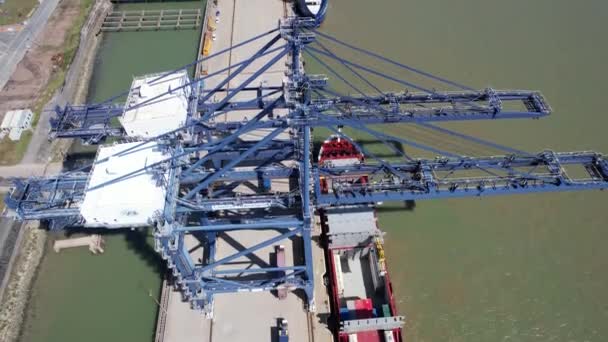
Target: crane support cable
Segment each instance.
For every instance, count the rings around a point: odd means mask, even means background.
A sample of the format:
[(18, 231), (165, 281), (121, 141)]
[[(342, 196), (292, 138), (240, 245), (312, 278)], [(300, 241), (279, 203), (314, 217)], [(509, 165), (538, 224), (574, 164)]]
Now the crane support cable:
[[(178, 72), (186, 69), (190, 67), (209, 60), (240, 47), (241, 47), (255, 41), (268, 35), (278, 31), (278, 28), (275, 28), (246, 40), (237, 44), (224, 49), (217, 52), (208, 56), (201, 58), (160, 75), (156, 78), (151, 81), (151, 83), (154, 83)], [(95, 106), (100, 106), (111, 102), (124, 96), (128, 95), (131, 90), (117, 94), (99, 103), (92, 105)]]
[(532, 156), (533, 155), (527, 152), (489, 141), (471, 136), (458, 132), (441, 127), (429, 123), (421, 122), (416, 122), (417, 125), (437, 131), (446, 134), (460, 138), (483, 145), (489, 147), (497, 149), (512, 154), (528, 156)]
[(399, 62), (393, 60), (371, 51), (361, 48), (355, 46), (351, 44), (345, 42), (325, 33), (315, 30), (315, 34), (317, 34), (321, 37), (351, 49), (365, 54), (376, 58), (399, 67), (424, 76), (443, 83), (465, 90), (475, 90), (472, 88), (467, 86), (432, 74), (424, 71)]
[[(397, 137), (379, 132), (368, 127), (354, 120), (345, 119), (339, 122), (342, 124), (344, 124), (374, 136), (380, 138), (388, 140), (392, 140), (424, 150), (435, 153), (438, 155), (456, 158), (462, 158), (459, 155), (438, 149), (427, 145)], [(319, 116), (324, 118), (329, 121), (336, 121), (330, 117), (323, 114), (319, 114)]]
[[(386, 94), (375, 85), (367, 78), (365, 77), (359, 72), (352, 67), (347, 64), (343, 62), (341, 62), (341, 64), (369, 86), (375, 90), (381, 95), (385, 95)], [(325, 51), (333, 56), (337, 57), (337, 55), (323, 44), (317, 40), (316, 39), (314, 43), (315, 43)]]
[[(112, 157), (123, 155), (135, 149), (145, 145), (153, 141), (157, 141), (161, 139), (172, 135), (187, 128), (192, 127), (200, 123), (198, 120), (193, 120), (192, 122), (168, 132), (161, 134), (157, 136), (145, 139), (141, 141), (137, 144), (113, 155), (102, 159), (79, 168), (71, 172), (81, 171), (94, 165), (108, 161)], [(218, 108), (222, 106), (239, 91), (239, 87), (245, 87), (256, 78), (258, 73), (262, 73), (271, 66), (275, 64), (281, 58), (288, 53), (289, 50), (284, 45), (283, 51), (274, 58), (259, 69), (257, 73), (253, 75), (246, 80), (221, 102), (216, 105)]]
[(411, 82), (400, 79), (383, 73), (377, 70), (368, 67), (361, 64), (356, 63), (337, 56), (333, 56), (325, 51), (322, 51), (311, 46), (306, 46), (303, 50), (310, 50), (317, 53), (344, 63), (362, 70), (375, 75), (412, 88), (429, 94), (436, 94), (433, 90), (422, 87)]

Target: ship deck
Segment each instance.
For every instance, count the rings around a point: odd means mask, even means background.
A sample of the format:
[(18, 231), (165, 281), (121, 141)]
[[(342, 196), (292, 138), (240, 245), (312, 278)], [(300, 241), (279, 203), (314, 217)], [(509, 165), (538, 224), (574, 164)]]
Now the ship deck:
[(369, 256), (361, 256), (356, 254), (353, 258), (346, 255), (340, 256), (341, 266), (341, 270), (344, 283), (349, 285), (344, 287), (344, 291), (341, 297), (341, 307), (346, 306), (346, 301), (356, 299), (361, 299), (370, 298), (375, 303), (384, 303), (385, 301), (384, 297), (374, 290), (371, 272), (369, 264)]

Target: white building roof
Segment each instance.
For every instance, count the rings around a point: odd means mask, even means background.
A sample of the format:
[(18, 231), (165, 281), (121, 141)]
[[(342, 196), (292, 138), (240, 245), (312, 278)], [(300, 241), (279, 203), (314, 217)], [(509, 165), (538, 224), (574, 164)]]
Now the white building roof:
[(8, 111), (5, 115), (0, 126), (0, 129), (10, 129), (15, 128), (22, 127), (29, 114), (31, 118), (32, 112), (28, 109), (23, 110), (18, 110)]
[[(107, 227), (111, 228), (149, 226), (152, 222), (155, 214), (163, 210), (166, 190), (164, 186), (158, 183), (155, 176), (150, 170), (142, 171), (119, 181), (110, 184), (106, 183), (167, 158), (159, 149), (157, 143), (151, 142), (118, 156), (115, 155), (142, 143), (136, 142), (100, 147), (99, 149), (95, 165), (91, 173), (81, 210), (81, 214), (85, 220), (85, 226), (92, 227)], [(107, 157), (107, 161), (99, 162)], [(98, 188), (94, 188), (102, 184), (106, 184)]]
[(135, 108), (124, 112), (120, 120), (128, 136), (139, 137), (154, 137), (171, 131), (185, 125), (188, 112), (188, 98), (190, 94), (190, 87), (179, 88), (190, 82), (186, 71), (181, 71), (154, 82), (161, 74), (148, 75), (134, 79), (126, 104), (126, 108)]

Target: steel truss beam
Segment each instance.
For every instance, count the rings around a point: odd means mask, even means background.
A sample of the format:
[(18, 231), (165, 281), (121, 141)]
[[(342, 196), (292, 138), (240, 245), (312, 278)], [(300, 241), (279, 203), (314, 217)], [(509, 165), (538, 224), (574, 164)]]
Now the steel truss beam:
[[(398, 174), (382, 165), (363, 165), (316, 170), (317, 206), (345, 205), (391, 201), (464, 197), (473, 197), (529, 193), (602, 189), (608, 188), (608, 163), (603, 156), (592, 152), (558, 153), (547, 151), (534, 156), (499, 156), (483, 158), (440, 158), (433, 160), (417, 160), (402, 164), (391, 164), (391, 168), (398, 171)], [(319, 176), (335, 180), (329, 193), (324, 194), (320, 191)], [(571, 177), (568, 173), (568, 168), (576, 167), (587, 172), (584, 177)], [(370, 180), (365, 184), (343, 181), (344, 177), (355, 179), (362, 176), (369, 176)]]
[(189, 201), (181, 198), (177, 199), (177, 213), (194, 212), (212, 212), (222, 210), (247, 210), (254, 209), (277, 208), (287, 208), (291, 207), (296, 203), (294, 194), (277, 194), (275, 195), (239, 195), (231, 197), (213, 198), (207, 198), (198, 202)]
[(225, 166), (219, 170), (218, 170), (204, 179), (184, 196), (184, 199), (189, 199), (193, 197), (202, 190), (209, 186), (212, 182), (222, 177), (224, 172), (229, 171), (244, 160), (253, 154), (259, 149), (263, 147), (284, 131), (283, 127), (278, 129), (276, 129), (266, 136), (261, 140), (255, 143), (248, 149), (232, 160)]
[(79, 204), (84, 197), (84, 193), (89, 174), (83, 173), (75, 173), (63, 175), (57, 177), (22, 179), (13, 179), (13, 189), (5, 196), (5, 202), (7, 206), (15, 211), (19, 218), (30, 220), (51, 219), (66, 217), (70, 217), (75, 218), (80, 217)]
[[(295, 174), (294, 168), (278, 165), (273, 166), (267, 166), (257, 167), (253, 169), (245, 169), (226, 171), (221, 179), (222, 181), (226, 182), (243, 181), (261, 179), (267, 179), (288, 178)], [(198, 170), (193, 172), (188, 176), (182, 176), (179, 182), (183, 185), (198, 183), (215, 172), (212, 170)]]
[[(431, 95), (424, 93), (405, 93), (371, 97), (363, 95), (346, 96), (333, 92), (336, 96), (323, 99), (314, 99), (307, 105), (312, 112), (321, 112), (338, 120), (346, 119), (359, 121), (364, 124), (430, 122), (512, 119), (538, 119), (550, 114), (550, 110), (542, 94), (533, 91), (519, 90), (499, 90), (488, 89), (479, 91), (437, 92)], [(56, 109), (56, 117), (52, 119), (51, 138), (81, 138), (90, 143), (98, 143), (106, 137), (121, 137), (125, 135), (122, 128), (111, 126), (112, 119), (120, 117), (124, 111), (123, 106), (109, 105), (104, 107), (70, 106)], [(263, 109), (271, 103), (264, 98), (281, 93), (275, 91), (246, 101), (224, 103), (220, 105), (212, 104), (199, 104), (198, 112), (209, 112), (213, 109), (223, 112), (231, 111)], [(205, 129), (219, 132), (238, 129), (244, 124), (240, 120), (214, 123), (201, 123)], [(295, 118), (290, 125), (318, 127), (330, 124), (319, 116), (311, 115), (304, 120)], [(503, 105), (511, 103), (520, 103), (528, 110), (504, 110)], [(272, 109), (287, 109), (287, 103), (277, 103)], [(275, 125), (283, 125), (287, 117), (276, 121)], [(340, 106), (341, 111), (335, 111), (335, 106)], [(423, 107), (430, 104), (432, 107)]]
[(294, 215), (286, 215), (274, 218), (261, 218), (257, 217), (241, 218), (237, 220), (231, 219), (209, 219), (205, 220), (204, 225), (192, 226), (182, 226), (175, 228), (175, 231), (180, 232), (198, 232), (196, 231), (213, 232), (240, 230), (265, 229), (285, 229), (302, 226), (302, 221)]
[[(124, 155), (152, 141), (158, 142), (171, 153), (169, 157), (87, 190), (87, 173), (73, 172), (55, 177), (14, 180), (15, 187), (6, 198), (7, 207), (23, 220), (50, 219), (55, 228), (83, 224), (78, 208), (86, 191), (112, 184), (142, 172), (157, 171), (166, 190), (165, 209), (155, 217), (155, 247), (166, 261), (177, 283), (194, 307), (212, 315), (214, 294), (244, 291), (263, 291), (281, 289), (302, 289), (307, 295), (309, 309), (314, 310), (312, 246), (312, 216), (315, 208), (396, 200), (409, 200), (608, 188), (608, 165), (602, 155), (590, 152), (570, 153), (545, 152), (532, 155), (428, 124), (437, 121), (536, 118), (548, 115), (552, 111), (541, 94), (533, 91), (475, 90), (361, 49), (314, 30), (319, 24), (313, 19), (288, 18), (278, 28), (236, 45), (241, 46), (280, 31), (248, 59), (187, 84), (191, 89), (189, 120), (184, 127), (144, 141), (120, 153)], [(312, 159), (312, 127), (325, 127), (342, 136), (339, 126), (349, 126), (366, 133), (385, 143), (392, 140), (444, 156), (430, 160), (416, 159), (402, 151), (404, 162), (390, 163), (362, 149), (376, 163), (328, 168), (317, 166)], [(110, 104), (128, 91), (100, 104), (57, 108), (57, 116), (52, 123), (52, 137), (79, 137), (95, 143), (107, 136), (121, 136), (123, 130), (111, 127), (111, 121), (129, 108)], [(476, 158), (460, 156), (399, 137), (391, 137), (367, 124), (414, 123), (430, 129), (513, 153), (507, 156)], [(340, 63), (380, 95), (371, 95), (355, 90), (356, 95), (344, 95), (329, 89), (326, 76), (306, 76), (300, 57), (304, 49), (314, 59), (324, 56)], [(459, 90), (455, 91), (436, 91), (338, 56), (321, 44), (322, 50), (306, 45), (315, 41), (317, 34), (327, 40)], [(260, 250), (298, 236), (303, 242), (303, 262), (284, 267), (268, 265), (250, 268), (238, 268), (229, 264), (243, 257), (251, 257)], [(246, 230), (279, 232), (273, 238), (262, 238), (239, 251), (221, 258), (217, 258), (217, 240), (229, 233)], [(286, 56), (290, 57), (284, 86), (267, 87), (250, 85), (267, 70)], [(369, 73), (421, 92), (384, 93), (365, 77)], [(230, 81), (261, 57), (270, 55), (269, 60), (255, 70), (239, 85), (228, 87)], [(238, 110), (254, 110), (258, 113), (249, 120), (219, 122), (218, 115)], [(297, 181), (297, 188), (275, 194), (267, 183), (279, 177)], [(212, 89), (205, 89), (202, 80), (231, 70), (230, 76)], [(199, 259), (187, 248), (190, 238), (198, 240), (203, 250)], [(239, 194), (236, 187), (258, 181), (253, 194)], [(569, 167), (578, 167), (588, 172), (584, 178), (572, 178), (567, 171)], [(261, 140), (247, 142), (244, 135), (262, 130), (266, 132)], [(322, 62), (332, 75), (353, 87), (350, 81)], [(177, 135), (187, 131), (192, 139), (181, 140)], [(329, 188), (321, 189), (321, 177), (326, 178)], [(286, 45), (273, 47), (281, 38), (285, 39)], [(274, 115), (277, 109), (288, 111), (286, 115)], [(287, 130), (289, 141), (278, 136)], [(363, 184), (356, 181), (364, 176), (369, 180)], [(170, 76), (171, 72), (159, 76), (155, 81)], [(519, 105), (522, 110), (513, 110), (511, 103)]]
[[(200, 226), (183, 227), (178, 225), (165, 224), (158, 227), (155, 234), (155, 245), (157, 250), (167, 262), (177, 282), (186, 297), (192, 304), (194, 308), (205, 310), (208, 316), (212, 315), (213, 294), (249, 291), (268, 291), (282, 289), (294, 290), (300, 288), (304, 289), (308, 286), (301, 276), (308, 269), (303, 265), (296, 265), (283, 267), (269, 266), (246, 268), (237, 268), (229, 266), (235, 260), (250, 256), (257, 251), (298, 235), (304, 234), (302, 221), (296, 218), (279, 218), (257, 222), (221, 223), (223, 221), (209, 221)], [(282, 234), (259, 242), (252, 246), (217, 260), (215, 256), (215, 247), (218, 232), (223, 232), (231, 230), (250, 230), (253, 229), (282, 229)], [(198, 234), (201, 238), (204, 251), (202, 262), (196, 262), (187, 248), (185, 240), (188, 233)]]
[[(355, 67), (425, 92), (421, 93), (383, 93), (378, 96), (359, 95), (347, 96), (332, 92), (334, 97), (322, 99), (310, 99), (306, 106), (311, 113), (321, 112), (338, 120), (346, 119), (357, 120), (364, 124), (400, 122), (424, 122), (501, 119), (539, 118), (550, 114), (551, 109), (540, 92), (520, 90), (500, 90), (488, 89), (476, 91), (469, 88), (458, 91), (442, 92), (414, 86), (410, 83), (384, 74), (356, 63), (351, 62), (332, 53), (326, 48), (322, 51), (309, 46), (304, 49), (312, 57), (318, 60), (317, 53), (339, 61), (361, 78), (361, 74), (354, 70)], [(206, 120), (228, 111), (263, 109), (273, 101), (273, 97), (285, 96), (283, 88), (277, 86), (269, 87), (252, 87), (248, 86), (254, 79), (279, 60), (288, 51), (281, 47), (271, 48), (278, 40), (280, 36), (276, 36), (250, 58), (228, 68), (237, 68), (230, 76), (213, 89), (196, 90), (203, 81), (224, 71), (220, 71), (189, 82), (186, 86), (193, 88), (190, 94), (200, 94), (192, 98), (193, 107), (190, 114), (190, 123), (183, 129), (195, 127), (201, 124), (207, 129), (222, 131), (241, 128), (241, 122), (210, 123)], [(108, 136), (124, 136), (123, 129), (112, 125), (112, 120), (120, 116), (126, 111), (145, 105), (145, 103), (127, 107), (107, 103), (93, 105), (56, 107), (55, 116), (51, 121), (51, 138), (81, 138), (89, 143), (98, 143)], [(257, 71), (244, 83), (231, 90), (225, 87), (228, 82), (261, 57), (281, 50), (284, 49)], [(291, 40), (301, 45), (314, 39), (314, 34), (302, 33), (293, 27), (282, 28), (282, 35), (289, 41), (291, 35), (298, 36)], [(300, 74), (294, 83), (322, 90), (329, 91), (322, 80)], [(310, 114), (305, 120), (294, 120), (290, 125), (325, 126), (329, 123)], [(230, 101), (236, 93), (255, 92), (255, 97), (242, 101)], [(504, 109), (509, 103), (519, 104), (527, 110)], [(286, 102), (272, 104), (272, 109), (290, 108)], [(225, 95), (220, 102), (208, 102), (212, 97), (220, 93)], [(346, 82), (350, 83), (327, 65), (321, 61), (328, 70)], [(334, 111), (335, 106), (342, 106), (339, 112)], [(197, 116), (195, 112), (202, 114), (203, 122)], [(168, 73), (156, 79), (172, 75)], [(161, 93), (156, 98), (166, 95)]]

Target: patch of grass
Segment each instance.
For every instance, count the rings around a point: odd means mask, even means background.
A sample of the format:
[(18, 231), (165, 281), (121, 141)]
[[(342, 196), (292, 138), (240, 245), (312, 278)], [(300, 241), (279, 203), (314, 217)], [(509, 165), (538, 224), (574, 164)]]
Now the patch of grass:
[(32, 138), (33, 134), (32, 130), (29, 130), (22, 133), (21, 139), (18, 141), (12, 141), (7, 137), (6, 137), (0, 141), (0, 165), (13, 165), (19, 163), (23, 157)]
[(27, 17), (38, 4), (38, 0), (6, 0), (5, 4), (0, 5), (0, 25), (6, 25), (15, 24), (23, 21), (27, 19)]
[(32, 122), (32, 126), (35, 127), (39, 121), (40, 116), (42, 111), (47, 103), (51, 100), (53, 96), (62, 86), (65, 80), (66, 73), (66, 69), (59, 69), (54, 72), (49, 81), (45, 89), (37, 99), (32, 109), (34, 116)]
[(68, 69), (75, 55), (79, 45), (80, 38), (80, 34), (83, 26), (87, 18), (89, 12), (95, 0), (80, 0), (80, 10), (79, 14), (71, 28), (67, 33), (64, 51), (63, 69), (66, 70)]

